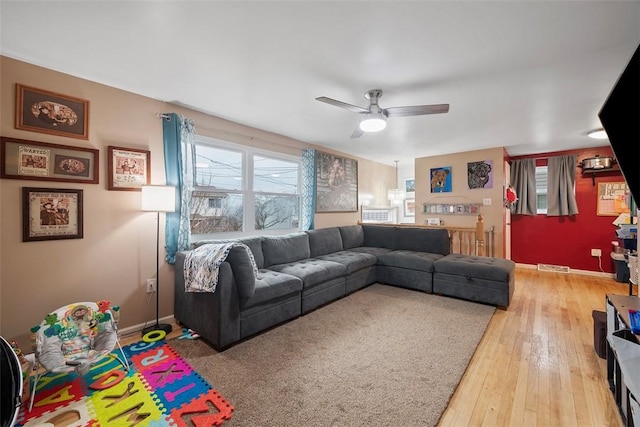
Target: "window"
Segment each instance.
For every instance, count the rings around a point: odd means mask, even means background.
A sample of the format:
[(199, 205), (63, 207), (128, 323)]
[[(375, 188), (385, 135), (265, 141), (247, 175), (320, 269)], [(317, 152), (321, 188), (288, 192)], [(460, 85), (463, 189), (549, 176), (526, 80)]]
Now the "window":
[(194, 190), (192, 196), (191, 219), (191, 231), (194, 238), (217, 238), (237, 234), (251, 234), (255, 231), (271, 230), (275, 233), (294, 231), (298, 229), (300, 206), (300, 158), (273, 152), (268, 152), (196, 135), (194, 154)]
[(547, 214), (547, 200), (548, 166), (536, 166), (535, 172), (536, 188), (536, 198), (537, 214)]

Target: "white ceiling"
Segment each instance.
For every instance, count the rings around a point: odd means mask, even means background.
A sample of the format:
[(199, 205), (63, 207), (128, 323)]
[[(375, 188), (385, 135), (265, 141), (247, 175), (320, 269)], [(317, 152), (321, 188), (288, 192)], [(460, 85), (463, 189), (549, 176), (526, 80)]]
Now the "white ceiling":
[[(129, 2), (98, 1), (1, 1), (1, 54), (160, 100), (174, 102), (236, 122), (392, 165), (394, 159), (413, 163), (413, 158), (504, 146), (511, 156), (604, 145), (608, 144), (585, 137), (588, 131), (601, 126), (596, 115), (640, 41), (640, 2), (515, 1), (511, 2), (341, 1), (215, 1)], [(368, 102), (362, 95), (372, 88), (382, 88), (381, 107), (450, 103), (449, 114), (390, 118), (386, 130), (357, 139), (349, 138), (359, 120), (357, 114), (315, 100), (319, 95), (366, 107)]]

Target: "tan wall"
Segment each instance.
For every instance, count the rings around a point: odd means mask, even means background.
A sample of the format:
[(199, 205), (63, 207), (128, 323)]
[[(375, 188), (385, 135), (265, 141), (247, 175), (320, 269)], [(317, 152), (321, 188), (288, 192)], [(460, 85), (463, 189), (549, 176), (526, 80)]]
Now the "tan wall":
[[(429, 214), (422, 213), (423, 203), (483, 203), (483, 199), (491, 198), (491, 206), (480, 206), (480, 212), (483, 216), (483, 220), (486, 230), (493, 226), (495, 227), (496, 257), (504, 257), (503, 230), (503, 199), (504, 167), (503, 156), (504, 152), (502, 148), (494, 148), (441, 156), (419, 158), (415, 160), (416, 210), (416, 224), (424, 224), (428, 218), (439, 218), (444, 221), (444, 226), (455, 227), (469, 227), (474, 228), (477, 220), (477, 215), (451, 215)], [(493, 189), (469, 189), (467, 179), (467, 162), (493, 160)], [(430, 186), (430, 169), (450, 166), (452, 171), (452, 192), (432, 194)]]
[[(162, 125), (156, 114), (163, 112), (175, 112), (194, 119), (199, 134), (286, 153), (299, 154), (308, 144), (234, 123), (197, 112), (0, 56), (0, 132), (2, 136), (100, 150), (99, 184), (84, 184), (6, 179), (0, 180), (0, 334), (9, 339), (17, 339), (22, 347), (27, 346), (29, 329), (38, 323), (47, 312), (71, 302), (107, 299), (122, 307), (121, 327), (134, 326), (155, 318), (155, 302), (145, 291), (145, 280), (155, 275), (155, 214), (140, 212), (140, 192), (107, 191), (107, 145), (151, 150), (151, 180), (153, 184), (164, 184), (164, 167), (162, 149)], [(36, 242), (21, 242), (21, 187), (37, 187), (82, 189), (84, 194), (84, 239)], [(40, 88), (90, 101), (90, 121), (88, 141), (14, 129), (15, 83)], [(382, 197), (395, 181), (393, 167), (359, 159), (359, 191)], [(160, 270), (160, 317), (173, 314), (173, 267), (162, 262)], [(357, 223), (360, 217), (359, 212), (340, 214), (316, 215), (316, 228)], [(161, 228), (161, 248), (164, 234)], [(165, 218), (161, 214), (161, 227)]]

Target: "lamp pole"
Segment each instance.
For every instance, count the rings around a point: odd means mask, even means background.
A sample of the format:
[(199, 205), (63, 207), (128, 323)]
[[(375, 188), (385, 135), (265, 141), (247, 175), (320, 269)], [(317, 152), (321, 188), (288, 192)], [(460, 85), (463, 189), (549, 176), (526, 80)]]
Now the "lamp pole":
[[(160, 335), (164, 336), (172, 331), (172, 326), (169, 324), (161, 324), (159, 321), (159, 301), (160, 277), (159, 273), (160, 255), (160, 212), (171, 212), (175, 210), (172, 204), (175, 200), (175, 188), (166, 186), (143, 186), (143, 210), (152, 211), (156, 211), (156, 286), (155, 290), (156, 296), (156, 313), (155, 324), (145, 328), (141, 331), (143, 336), (151, 333), (153, 338), (157, 338)], [(148, 197), (145, 198), (145, 192)]]

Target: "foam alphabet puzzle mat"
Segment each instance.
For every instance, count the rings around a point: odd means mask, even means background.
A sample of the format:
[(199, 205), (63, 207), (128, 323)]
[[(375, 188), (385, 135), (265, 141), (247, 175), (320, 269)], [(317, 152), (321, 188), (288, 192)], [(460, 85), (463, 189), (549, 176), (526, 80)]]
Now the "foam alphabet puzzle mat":
[(113, 355), (92, 367), (86, 375), (80, 376), (75, 373), (48, 374), (40, 380), (32, 411), (28, 412), (28, 404), (22, 405), (16, 425), (25, 427), (49, 425), (97, 426), (148, 426), (152, 427), (217, 426), (231, 418), (234, 407), (222, 396), (164, 341), (150, 343), (142, 341), (122, 348), (132, 367), (127, 372)]

